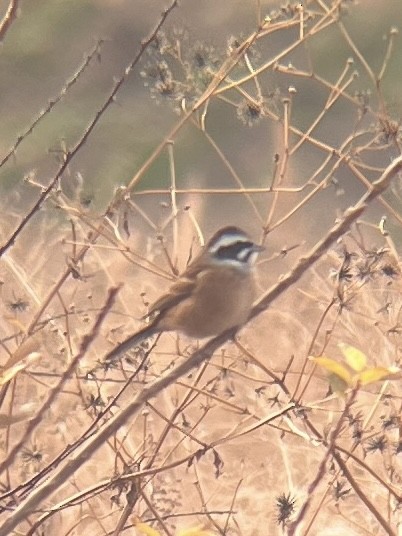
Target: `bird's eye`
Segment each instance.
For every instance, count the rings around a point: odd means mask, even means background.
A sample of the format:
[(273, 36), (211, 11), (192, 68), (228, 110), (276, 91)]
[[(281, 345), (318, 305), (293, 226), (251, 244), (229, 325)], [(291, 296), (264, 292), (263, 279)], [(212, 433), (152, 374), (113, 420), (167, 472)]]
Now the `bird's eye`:
[(253, 246), (252, 242), (235, 242), (231, 244), (221, 246), (216, 250), (215, 256), (220, 259), (238, 260), (238, 261), (246, 263), (253, 251)]

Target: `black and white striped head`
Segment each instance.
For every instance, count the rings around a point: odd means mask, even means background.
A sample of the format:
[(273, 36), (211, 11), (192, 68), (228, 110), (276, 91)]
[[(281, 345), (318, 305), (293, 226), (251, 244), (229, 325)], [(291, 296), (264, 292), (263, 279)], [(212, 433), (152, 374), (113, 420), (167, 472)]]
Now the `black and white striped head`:
[(235, 226), (229, 226), (221, 229), (214, 234), (207, 244), (206, 248), (211, 258), (216, 264), (229, 266), (244, 270), (249, 269), (254, 263), (258, 255), (264, 248), (252, 242), (245, 232)]

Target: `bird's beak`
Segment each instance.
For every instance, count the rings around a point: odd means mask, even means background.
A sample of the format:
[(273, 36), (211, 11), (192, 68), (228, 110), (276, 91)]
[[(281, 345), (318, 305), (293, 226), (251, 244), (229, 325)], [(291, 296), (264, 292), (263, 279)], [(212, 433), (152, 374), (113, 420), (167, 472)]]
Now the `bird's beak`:
[(264, 246), (256, 244), (254, 244), (253, 247), (253, 251), (258, 253), (264, 251), (265, 251), (266, 248)]

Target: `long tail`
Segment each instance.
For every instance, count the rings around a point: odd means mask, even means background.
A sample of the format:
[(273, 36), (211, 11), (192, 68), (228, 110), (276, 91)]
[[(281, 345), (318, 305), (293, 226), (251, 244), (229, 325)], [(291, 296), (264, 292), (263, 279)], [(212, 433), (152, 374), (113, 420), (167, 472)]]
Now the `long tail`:
[(126, 352), (132, 348), (139, 346), (142, 342), (160, 331), (156, 326), (151, 324), (151, 325), (146, 326), (120, 343), (107, 354), (105, 358), (106, 363), (115, 361), (114, 360), (118, 357)]

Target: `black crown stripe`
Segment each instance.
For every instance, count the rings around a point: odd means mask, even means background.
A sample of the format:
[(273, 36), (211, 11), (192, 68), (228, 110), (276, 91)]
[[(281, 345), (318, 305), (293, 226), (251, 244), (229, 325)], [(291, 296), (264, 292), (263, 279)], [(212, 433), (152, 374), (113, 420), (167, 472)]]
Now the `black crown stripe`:
[[(250, 241), (238, 241), (226, 246), (222, 246), (218, 248), (214, 255), (216, 258), (223, 259), (231, 259), (246, 263), (253, 251), (254, 244)], [(239, 255), (243, 252), (246, 253), (243, 255)]]

